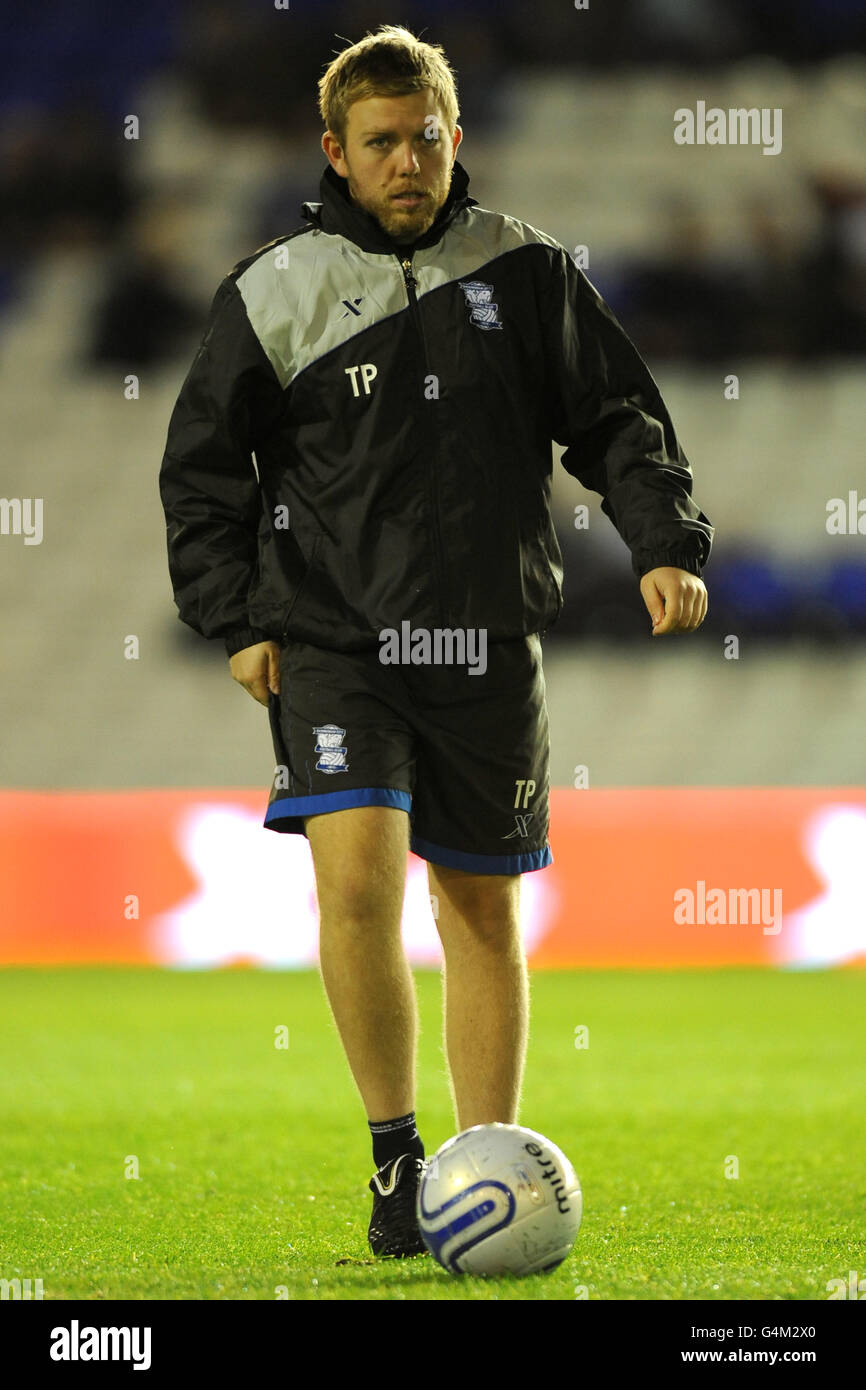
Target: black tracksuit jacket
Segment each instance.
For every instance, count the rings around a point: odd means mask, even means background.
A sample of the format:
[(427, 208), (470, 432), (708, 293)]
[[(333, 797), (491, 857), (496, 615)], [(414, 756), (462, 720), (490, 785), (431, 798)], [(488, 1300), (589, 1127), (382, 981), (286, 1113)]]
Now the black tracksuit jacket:
[(172, 413), (160, 476), (171, 580), (181, 619), (206, 637), (224, 639), (228, 656), (260, 640), (301, 641), (346, 652), (376, 647), (383, 628), (485, 628), (490, 641), (543, 632), (555, 622), (562, 605), (562, 558), (549, 513), (553, 439), (564, 446), (563, 467), (602, 498), (602, 508), (630, 549), (635, 576), (667, 564), (701, 575), (714, 530), (692, 499), (692, 474), (654, 380), (618, 322), (563, 246), (525, 222), (483, 208), (469, 195), (467, 172), (455, 162), (449, 196), (430, 230), (409, 247), (391, 241), (374, 218), (349, 200), (346, 181), (328, 167), (321, 178), (321, 202), (302, 205), (305, 224), (239, 263), (218, 287), (204, 337)]

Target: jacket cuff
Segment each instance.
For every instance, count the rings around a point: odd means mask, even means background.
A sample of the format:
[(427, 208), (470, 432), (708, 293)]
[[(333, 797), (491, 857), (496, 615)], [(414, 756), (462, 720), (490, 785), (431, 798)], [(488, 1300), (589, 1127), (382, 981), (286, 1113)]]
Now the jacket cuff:
[(264, 641), (273, 640), (268, 634), (256, 629), (245, 629), (234, 632), (224, 638), (226, 654), (231, 657), (240, 651), (248, 647)]
[(675, 567), (702, 578), (702, 566), (699, 560), (692, 554), (685, 554), (681, 552), (657, 552), (648, 554), (644, 552), (641, 556), (633, 558), (633, 570), (638, 579), (657, 567)]

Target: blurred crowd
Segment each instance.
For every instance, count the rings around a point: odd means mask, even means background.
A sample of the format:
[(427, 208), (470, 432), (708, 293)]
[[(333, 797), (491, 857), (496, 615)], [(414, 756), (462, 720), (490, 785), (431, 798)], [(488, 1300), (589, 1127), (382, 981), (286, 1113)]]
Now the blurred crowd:
[[(315, 103), (316, 82), (330, 54), (382, 21), (383, 6), (365, 0), (308, 6), (287, 31), (290, 43), (273, 43), (274, 14), (248, 0), (206, 0), (178, 5), (162, 0), (133, 5), (105, 0), (80, 0), (73, 11), (58, 0), (8, 14), (0, 54), (0, 313), (19, 291), (21, 271), (42, 251), (58, 243), (93, 242), (110, 254), (106, 295), (96, 311), (87, 355), (90, 361), (146, 364), (175, 354), (200, 320), (204, 305), (188, 301), (151, 229), (159, 224), (140, 203), (149, 195), (131, 186), (120, 124), (143, 80), (167, 66), (186, 85), (203, 117), (215, 127), (255, 128), (317, 143), (321, 127)], [(805, 251), (764, 206), (751, 209), (749, 245), (738, 247), (736, 265), (718, 260), (699, 212), (672, 208), (670, 238), (650, 259), (620, 266), (614, 279), (598, 283), (648, 358), (707, 361), (766, 354), (791, 360), (866, 352), (866, 184), (829, 171), (812, 179), (809, 189), (819, 231)], [(861, 0), (724, 0), (607, 0), (580, 15), (579, 64), (587, 69), (660, 63), (716, 64), (761, 51), (801, 64), (866, 46), (866, 7)], [(575, 14), (560, 0), (437, 0), (402, 5), (399, 20), (443, 43), (460, 80), (462, 120), (477, 133), (509, 118), (498, 95), (510, 73), (530, 65), (561, 65), (563, 52), (574, 54)], [(318, 192), (308, 183), (250, 211), (250, 245), (271, 238), (274, 226), (297, 224), (299, 201)]]
[(684, 360), (695, 364), (767, 357), (786, 362), (866, 355), (866, 183), (830, 168), (809, 177), (807, 189), (817, 231), (805, 247), (770, 206), (755, 201), (747, 210), (745, 238), (738, 238), (735, 251), (723, 256), (712, 250), (711, 228), (702, 213), (677, 203), (670, 211), (670, 234), (651, 258), (631, 262), (609, 279), (600, 274), (596, 282), (646, 357), (655, 360)]

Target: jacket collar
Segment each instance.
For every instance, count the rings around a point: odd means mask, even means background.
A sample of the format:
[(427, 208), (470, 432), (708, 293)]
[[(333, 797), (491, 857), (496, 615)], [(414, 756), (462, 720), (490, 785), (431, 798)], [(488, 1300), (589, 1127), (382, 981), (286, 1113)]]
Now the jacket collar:
[(414, 250), (430, 246), (438, 240), (458, 212), (478, 202), (468, 194), (469, 176), (461, 164), (455, 161), (448, 195), (434, 222), (425, 234), (413, 243), (398, 243), (387, 235), (373, 216), (355, 204), (349, 196), (347, 180), (337, 174), (329, 163), (320, 180), (321, 202), (304, 202), (300, 214), (326, 232), (344, 235), (366, 251), (412, 254)]

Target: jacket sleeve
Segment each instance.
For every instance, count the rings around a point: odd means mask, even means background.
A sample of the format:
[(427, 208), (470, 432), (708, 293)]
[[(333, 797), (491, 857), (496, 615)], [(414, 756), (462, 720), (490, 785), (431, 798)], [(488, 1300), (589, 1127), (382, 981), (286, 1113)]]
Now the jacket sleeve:
[(602, 507), (631, 551), (633, 572), (639, 578), (657, 566), (675, 566), (699, 576), (710, 552), (714, 528), (692, 499), (692, 473), (656, 385), (644, 361), (590, 281), (576, 266), (564, 247), (554, 257), (544, 316), (552, 410), (551, 434), (564, 447), (563, 467), (586, 487), (602, 495)]
[(258, 531), (262, 510), (261, 494), (252, 456), (256, 440), (280, 407), (281, 393), (277, 379), (248, 319), (244, 302), (231, 277), (227, 277), (216, 291), (204, 337), (173, 409), (159, 479), (160, 494), (165, 514), (169, 570), (180, 619), (207, 638), (223, 637), (228, 656), (270, 636), (250, 626), (246, 600), (258, 573)]

